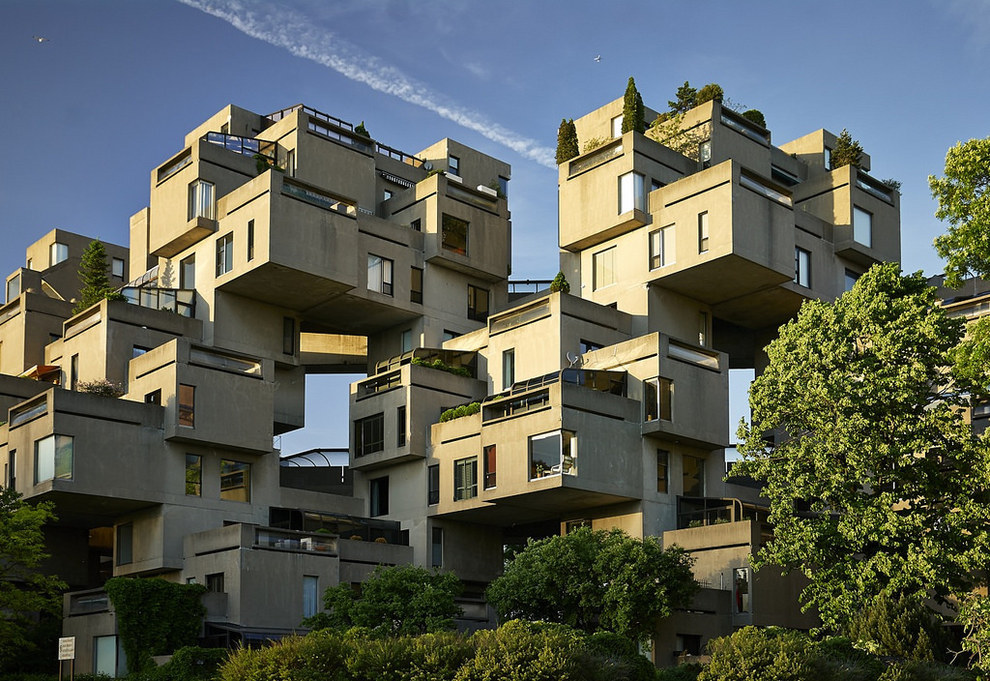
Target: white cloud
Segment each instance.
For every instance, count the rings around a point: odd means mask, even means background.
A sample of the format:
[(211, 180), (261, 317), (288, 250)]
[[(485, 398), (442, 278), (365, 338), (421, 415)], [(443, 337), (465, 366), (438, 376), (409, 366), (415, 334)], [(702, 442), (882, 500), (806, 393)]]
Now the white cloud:
[(407, 76), (398, 69), (361, 50), (294, 11), (262, 3), (237, 0), (179, 0), (185, 4), (223, 20), (245, 34), (286, 50), (294, 55), (327, 66), (348, 78), (427, 110), (511, 149), (523, 157), (550, 168), (555, 168), (554, 150), (489, 120), (479, 113), (463, 107), (426, 85)]

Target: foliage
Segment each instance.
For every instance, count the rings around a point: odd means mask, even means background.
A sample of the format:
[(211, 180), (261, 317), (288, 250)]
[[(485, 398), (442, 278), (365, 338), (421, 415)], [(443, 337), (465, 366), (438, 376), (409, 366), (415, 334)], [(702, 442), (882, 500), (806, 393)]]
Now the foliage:
[(542, 622), (538, 623), (516, 621), (504, 623), (497, 631), (479, 631), (473, 637), (477, 647), (476, 655), (456, 674), (457, 681), (493, 681), (497, 679), (516, 679), (520, 681), (536, 681), (546, 679), (590, 679), (591, 670), (584, 660), (581, 634), (567, 627)]
[(695, 106), (699, 106), (703, 104), (716, 99), (720, 101), (724, 98), (724, 92), (722, 87), (716, 83), (709, 83), (697, 91), (695, 97)]
[(750, 109), (742, 112), (740, 115), (749, 121), (765, 129), (767, 126), (764, 115), (760, 110), (754, 109)]
[(228, 658), (228, 650), (221, 648), (202, 648), (194, 646), (187, 646), (175, 651), (170, 661), (159, 667), (153, 667), (141, 672), (131, 673), (127, 676), (128, 681), (211, 681), (217, 677), (220, 668)]
[(650, 660), (640, 654), (638, 645), (629, 639), (613, 632), (599, 631), (587, 637), (585, 643), (586, 650), (593, 656), (599, 660), (605, 672), (604, 678), (611, 679), (620, 678), (632, 681), (654, 681), (656, 677), (656, 668)]
[(93, 381), (82, 381), (77, 383), (77, 390), (81, 392), (109, 398), (117, 398), (123, 395), (125, 392), (120, 384), (104, 379), (98, 379)]
[(732, 635), (711, 640), (708, 645), (710, 661), (698, 677), (698, 681), (809, 681), (812, 676), (812, 661), (808, 651), (810, 641), (806, 635), (796, 631), (777, 628), (762, 629), (749, 626), (736, 631)]
[(658, 670), (657, 677), (657, 681), (696, 681), (703, 667), (698, 663), (684, 663), (664, 669)]
[(691, 558), (679, 547), (664, 549), (657, 538), (633, 539), (620, 530), (594, 531), (589, 528), (580, 528), (568, 534), (531, 542), (507, 564), (503, 575), (489, 585), (486, 596), (502, 619), (519, 618), (563, 623), (588, 632), (612, 631), (637, 641), (647, 640), (654, 630), (657, 620), (669, 616), (673, 609), (688, 606), (697, 588), (691, 572)]
[(479, 413), (481, 409), (481, 406), (479, 402), (473, 402), (468, 404), (459, 406), (454, 408), (448, 409), (441, 413), (439, 420), (441, 423), (466, 416)]
[(468, 368), (461, 366), (452, 366), (447, 364), (438, 358), (430, 361), (417, 357), (413, 357), (410, 361), (411, 364), (444, 371), (460, 376), (471, 377), (471, 373)]
[(365, 126), (363, 119), (358, 125), (354, 127), (354, 132), (357, 134), (369, 139), (372, 139), (370, 134)]
[(668, 100), (668, 105), (672, 114), (681, 114), (685, 113), (696, 106), (697, 90), (689, 85), (689, 81), (685, 81), (683, 85), (677, 89), (675, 96), (676, 100)]
[(15, 661), (26, 653), (35, 654), (37, 647), (33, 635), (36, 628), (35, 615), (39, 613), (56, 616), (62, 611), (58, 592), (67, 586), (57, 578), (40, 574), (37, 569), (47, 556), (42, 527), (56, 519), (51, 502), (43, 502), (33, 506), (23, 501), (20, 494), (8, 487), (0, 487), (0, 670), (9, 670)]
[(563, 272), (559, 271), (552, 281), (549, 287), (550, 292), (561, 292), (566, 294), (570, 292), (570, 285), (567, 281)]
[(699, 126), (686, 130), (682, 128), (684, 113), (671, 113), (658, 116), (651, 124), (646, 134), (650, 138), (677, 152), (698, 161), (698, 147), (701, 142), (709, 138), (708, 126)]
[(593, 137), (586, 140), (582, 149), (582, 153), (587, 153), (603, 146), (612, 140), (611, 138), (605, 137)]
[(900, 181), (893, 178), (882, 179), (881, 182), (882, 184), (895, 191), (900, 191), (902, 184)]
[(365, 627), (377, 636), (418, 634), (441, 631), (454, 628), (453, 618), (461, 612), (455, 601), (463, 586), (453, 573), (432, 572), (419, 566), (407, 565), (388, 567), (379, 565), (364, 583), (359, 593), (346, 584), (328, 588), (324, 595), (324, 606), (327, 611), (304, 620), (303, 625), (317, 630), (324, 629), (346, 630), (352, 627)]
[(106, 251), (101, 241), (93, 240), (85, 249), (82, 256), (78, 276), (82, 286), (80, 290), (80, 297), (73, 309), (73, 314), (78, 313), (103, 300), (123, 300), (124, 296), (111, 286), (108, 275), (108, 267)]
[(990, 276), (990, 169), (990, 137), (983, 139), (972, 139), (964, 143), (960, 142), (947, 151), (943, 178), (929, 176), (928, 180), (933, 197), (939, 202), (935, 217), (949, 223), (948, 232), (935, 239), (934, 245), (939, 255), (948, 260), (945, 269), (947, 286), (959, 287), (964, 277), (971, 273), (985, 277)]
[(580, 154), (576, 129), (573, 119), (562, 119), (558, 132), (556, 155), (556, 163), (559, 165), (579, 155)]
[(271, 158), (259, 154), (255, 154), (251, 157), (256, 161), (256, 171), (259, 176), (268, 170), (272, 169), (278, 172), (284, 173), (285, 169), (277, 165)]
[(205, 590), (205, 586), (194, 584), (176, 584), (159, 578), (143, 579), (116, 577), (107, 581), (104, 587), (116, 612), (117, 628), (130, 671), (142, 672), (154, 667), (152, 656), (169, 654), (183, 647), (195, 644), (198, 636), (205, 611), (200, 599)]
[(634, 78), (630, 75), (623, 99), (623, 104), (621, 132), (624, 133), (632, 130), (641, 133), (645, 131), (645, 111), (642, 99), (640, 94), (636, 88)]
[(749, 391), (754, 427), (740, 426), (740, 448), (745, 458), (733, 471), (765, 482), (763, 492), (770, 500), (774, 538), (758, 554), (756, 566), (775, 564), (804, 573), (811, 581), (802, 594), (803, 604), (817, 609), (826, 627), (834, 629), (848, 621), (876, 596), (944, 596), (969, 591), (974, 569), (985, 565), (988, 526), (990, 465), (987, 449), (965, 424), (959, 410), (968, 400), (950, 376), (954, 347), (962, 337), (961, 321), (947, 318), (921, 273), (903, 277), (896, 264), (876, 265), (836, 302), (808, 301), (767, 348), (769, 365)]
[(861, 157), (863, 153), (863, 149), (861, 145), (857, 140), (853, 140), (848, 130), (844, 128), (837, 138), (835, 146), (831, 153), (831, 169), (835, 169), (850, 165), (860, 169)]
[(959, 604), (957, 620), (962, 626), (962, 650), (969, 654), (971, 667), (985, 674), (990, 673), (990, 597), (981, 594), (969, 593)]
[(907, 597), (893, 598), (885, 596), (877, 596), (852, 618), (842, 631), (861, 647), (881, 655), (893, 656), (911, 660), (927, 661), (942, 660), (949, 647), (942, 630), (941, 623), (923, 603), (916, 598)]

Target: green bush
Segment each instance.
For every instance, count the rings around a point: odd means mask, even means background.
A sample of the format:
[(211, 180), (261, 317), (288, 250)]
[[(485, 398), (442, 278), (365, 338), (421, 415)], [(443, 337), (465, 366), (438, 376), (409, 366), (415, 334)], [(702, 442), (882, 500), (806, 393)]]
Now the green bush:
[(566, 294), (570, 292), (570, 285), (567, 281), (563, 272), (559, 271), (550, 284), (549, 289), (552, 292), (561, 292)]
[(441, 415), (439, 420), (441, 423), (466, 416), (479, 413), (480, 411), (480, 403), (476, 402), (472, 402), (472, 403), (445, 410)]
[(760, 110), (754, 109), (750, 109), (742, 112), (740, 115), (751, 122), (765, 129), (767, 127), (764, 115)]
[(547, 681), (553, 679), (567, 679), (571, 681), (591, 681), (595, 679), (593, 667), (588, 664), (588, 655), (582, 645), (582, 635), (569, 627), (562, 625), (514, 620), (503, 624), (497, 631), (477, 631), (471, 639), (477, 647), (476, 655), (464, 665), (455, 676), (455, 681), (492, 681), (506, 679), (517, 681)]
[(739, 630), (728, 636), (711, 640), (708, 645), (710, 661), (698, 677), (698, 681), (809, 681), (812, 677), (812, 665), (807, 651), (810, 641), (806, 635), (799, 632), (775, 628), (762, 629), (750, 626)]
[(610, 681), (617, 679), (627, 679), (631, 681), (654, 681), (657, 677), (657, 671), (652, 662), (639, 653), (638, 647), (630, 638), (611, 632), (597, 632), (587, 637), (585, 644), (586, 650), (598, 661), (599, 676)]
[(702, 669), (701, 665), (697, 663), (686, 663), (660, 670), (657, 675), (657, 681), (696, 681)]
[(460, 376), (471, 377), (471, 372), (468, 368), (461, 366), (452, 366), (447, 364), (438, 358), (430, 361), (417, 357), (413, 357), (410, 361), (411, 364), (444, 371)]
[(881, 655), (903, 658), (907, 660), (945, 661), (945, 652), (948, 646), (941, 624), (932, 611), (919, 600), (903, 597), (878, 596), (858, 613), (846, 626), (844, 633), (861, 647)]
[(944, 664), (930, 662), (908, 661), (900, 661), (891, 665), (878, 677), (876, 681), (972, 681), (978, 677), (969, 671)]
[(717, 99), (720, 101), (724, 98), (724, 92), (722, 87), (716, 83), (709, 83), (698, 90), (695, 95), (695, 105), (699, 106), (712, 100)]

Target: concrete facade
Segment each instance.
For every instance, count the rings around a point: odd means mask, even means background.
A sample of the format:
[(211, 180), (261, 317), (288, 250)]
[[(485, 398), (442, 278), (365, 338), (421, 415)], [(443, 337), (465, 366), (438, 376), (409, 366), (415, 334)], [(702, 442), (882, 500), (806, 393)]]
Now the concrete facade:
[[(447, 138), (413, 155), (363, 136), (347, 122), (301, 104), (264, 116), (229, 105), (186, 135), (181, 149), (150, 172), (150, 204), (130, 218), (130, 248), (106, 245), (126, 301), (105, 301), (72, 315), (73, 275), (88, 238), (55, 229), (28, 249), (27, 266), (9, 276), (0, 323), (0, 455), (5, 480), (29, 499), (55, 501), (60, 521), (51, 529), (56, 565), (73, 590), (65, 600), (65, 631), (84, 638), (76, 668), (122, 672), (124, 661), (112, 656), (113, 612), (99, 588), (109, 576), (156, 577), (208, 585), (205, 638), (217, 644), (281, 636), (318, 609), (326, 586), (361, 582), (377, 564), (413, 563), (453, 571), (466, 583), (464, 627), (492, 622), (482, 591), (502, 569), (504, 547), (589, 524), (680, 544), (696, 556), (695, 573), (705, 586), (695, 609), (663, 623), (654, 645), (657, 664), (668, 664), (717, 635), (748, 622), (811, 626), (796, 610), (794, 583), (750, 572), (748, 555), (767, 537), (758, 489), (726, 476), (729, 369), (763, 366), (761, 348), (806, 299), (835, 297), (872, 263), (899, 256), (898, 195), (859, 169), (824, 167), (834, 136), (822, 130), (777, 148), (763, 130), (713, 100), (685, 114), (682, 125), (697, 146), (676, 150), (636, 131), (612, 137), (622, 101), (616, 100), (574, 122), (580, 139), (605, 143), (559, 166), (560, 262), (572, 290), (508, 299), (511, 241), (507, 164)], [(306, 374), (352, 372), (369, 374), (351, 385), (348, 466), (336, 469), (326, 456), (310, 477), (289, 474), (272, 438), (303, 426)], [(94, 380), (118, 386), (119, 398), (92, 394)], [(466, 416), (440, 419), (445, 410), (473, 404)], [(320, 460), (317, 450), (294, 462)]]

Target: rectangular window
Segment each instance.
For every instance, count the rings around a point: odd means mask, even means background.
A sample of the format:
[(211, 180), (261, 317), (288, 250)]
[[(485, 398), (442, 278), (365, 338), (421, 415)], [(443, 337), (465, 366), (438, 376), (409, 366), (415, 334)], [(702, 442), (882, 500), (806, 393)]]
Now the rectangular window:
[(214, 184), (201, 180), (196, 180), (189, 185), (188, 196), (189, 200), (188, 205), (188, 220), (200, 217), (213, 220), (215, 216), (214, 205)]
[(398, 447), (403, 447), (406, 443), (407, 418), (406, 415), (406, 406), (405, 405), (397, 407), (396, 418), (396, 423), (397, 435), (396, 442)]
[(615, 283), (615, 272), (614, 268), (615, 246), (593, 254), (593, 290), (597, 290), (611, 285)]
[(669, 489), (669, 451), (661, 449), (656, 449), (657, 475), (657, 492), (662, 493), (668, 493)]
[(431, 534), (431, 567), (438, 568), (443, 566), (443, 551), (444, 537), (443, 528), (433, 526)]
[(69, 390), (75, 390), (79, 381), (79, 354), (73, 354), (70, 359), (70, 367), (68, 387)]
[(410, 228), (418, 232), (422, 231), (422, 220), (419, 218), (410, 221)]
[(452, 155), (448, 155), (448, 172), (456, 176), (460, 176), (460, 161), (459, 157)]
[(9, 452), (8, 461), (8, 465), (9, 465), (6, 478), (6, 482), (9, 489), (16, 491), (16, 449)]
[(698, 245), (699, 253), (706, 253), (709, 249), (709, 230), (708, 211), (698, 214)]
[(68, 250), (68, 245), (56, 242), (50, 245), (50, 266), (53, 266), (68, 259), (69, 255)]
[(702, 347), (707, 347), (708, 343), (708, 336), (709, 316), (706, 311), (699, 311), (698, 324), (699, 324), (698, 333), (698, 344)]
[(251, 467), (249, 463), (231, 460), (221, 459), (220, 466), (220, 496), (222, 500), (250, 502), (251, 496), (250, 481), (250, 471)]
[(296, 171), (296, 152), (293, 148), (286, 151), (285, 166), (285, 174), (290, 177), (295, 177)]
[(502, 356), (502, 390), (508, 390), (513, 385), (515, 376), (515, 365), (514, 348), (503, 351)]
[(93, 674), (96, 675), (102, 674), (113, 679), (117, 677), (117, 638), (115, 635), (93, 636)]
[(126, 565), (133, 562), (133, 523), (122, 524), (116, 527), (116, 565)]
[(294, 355), (295, 351), (295, 319), (290, 317), (283, 317), (283, 336), (282, 341), (283, 345), (282, 352), (287, 355)]
[(484, 447), (483, 451), (484, 467), (484, 489), (490, 489), (496, 487), (497, 481), (497, 458), (496, 445), (492, 444)]
[(683, 466), (682, 477), (683, 484), (682, 491), (683, 496), (696, 497), (704, 497), (704, 468), (705, 460), (699, 457), (684, 455), (682, 457)]
[(180, 261), (179, 276), (179, 285), (181, 289), (195, 289), (195, 256), (192, 255), (185, 258)]
[(508, 198), (508, 188), (509, 178), (498, 176), (499, 195), (503, 198)]
[(194, 419), (195, 409), (195, 386), (183, 384), (180, 384), (178, 395), (178, 426), (194, 427), (195, 423)]
[(443, 213), (442, 220), (442, 229), (441, 242), (442, 248), (463, 255), (467, 255), (468, 251), (468, 234), (469, 222)]
[(811, 252), (796, 246), (795, 251), (795, 273), (793, 281), (803, 287), (810, 288), (811, 284)]
[(655, 269), (675, 263), (675, 238), (674, 225), (669, 225), (658, 230), (651, 232), (649, 237), (650, 241), (649, 245), (650, 269)]
[(376, 291), (389, 296), (393, 295), (393, 261), (373, 254), (368, 254), (368, 281), (367, 286), (369, 290)]
[(412, 330), (403, 330), (400, 335), (400, 352), (403, 353), (410, 352), (412, 349)]
[(856, 242), (868, 247), (872, 247), (872, 214), (854, 205), (853, 228), (853, 237)]
[(370, 516), (374, 517), (389, 514), (389, 478), (387, 476), (369, 480), (370, 494)]
[(216, 243), (216, 276), (218, 277), (232, 270), (233, 266), (233, 233), (231, 232), (219, 238)]
[(615, 117), (611, 118), (611, 137), (613, 138), (622, 137), (622, 132), (623, 114)]
[(482, 322), (486, 321), (489, 313), (489, 293), (488, 289), (468, 285), (468, 308), (467, 315), (469, 319)]
[(463, 500), (476, 497), (478, 493), (477, 474), (477, 457), (472, 457), (454, 461), (454, 501)]
[(844, 290), (849, 292), (853, 288), (860, 275), (852, 270), (846, 269), (844, 275)]
[(644, 381), (644, 421), (665, 420), (670, 422), (672, 414), (672, 404), (673, 382), (669, 379), (661, 377)]
[(118, 278), (123, 279), (124, 275), (125, 262), (124, 259), (114, 257), (111, 260), (111, 272), (112, 276)]
[(584, 339), (581, 339), (579, 343), (580, 354), (584, 354), (590, 352), (601, 349), (604, 347), (602, 344)]
[(733, 573), (733, 583), (735, 606), (736, 613), (746, 613), (750, 612), (749, 568), (734, 568)]
[(355, 456), (359, 457), (384, 450), (384, 414), (381, 413), (354, 421)]
[(19, 296), (21, 291), (21, 278), (19, 274), (7, 281), (6, 288), (6, 301), (10, 302)]
[(145, 395), (145, 403), (148, 404), (161, 405), (161, 389), (157, 389)]
[(198, 455), (185, 454), (185, 494), (188, 496), (201, 496), (202, 470), (202, 457)]
[(622, 214), (635, 209), (642, 211), (646, 211), (645, 194), (645, 177), (641, 174), (633, 172), (623, 174), (619, 178), (619, 200), (618, 213)]
[(304, 575), (302, 586), (303, 617), (306, 618), (312, 617), (317, 614), (319, 607), (319, 580), (318, 576)]
[(711, 163), (711, 140), (707, 140), (699, 143), (699, 159), (702, 169), (706, 169), (710, 167)]
[(570, 431), (556, 431), (529, 437), (529, 454), (530, 476), (531, 480), (562, 474), (577, 475), (577, 446), (575, 434)]
[(428, 468), (428, 505), (435, 505), (439, 503), (440, 493), (440, 476), (439, 465), (430, 465)]
[(35, 442), (35, 470), (34, 483), (37, 484), (44, 481), (55, 479), (72, 480), (73, 474), (73, 437), (64, 435), (52, 435)]
[(224, 572), (218, 573), (206, 574), (206, 583), (205, 585), (208, 592), (213, 593), (225, 593), (225, 585)]
[(254, 259), (255, 251), (255, 222), (253, 219), (248, 221), (247, 226), (247, 247), (246, 260), (250, 261)]
[(410, 300), (411, 302), (423, 304), (423, 268), (411, 267)]

